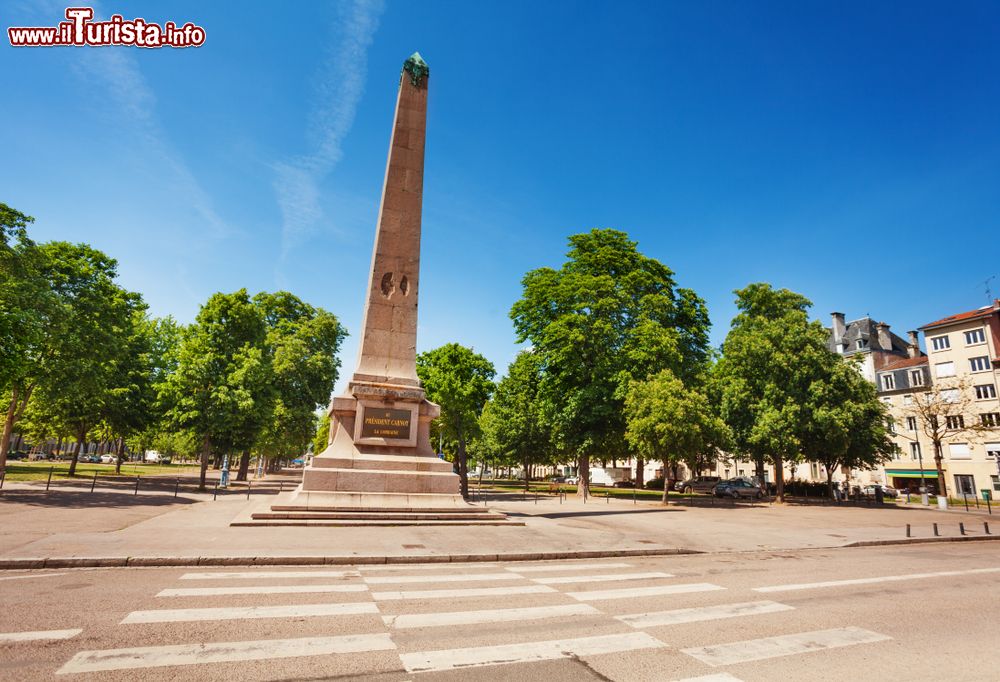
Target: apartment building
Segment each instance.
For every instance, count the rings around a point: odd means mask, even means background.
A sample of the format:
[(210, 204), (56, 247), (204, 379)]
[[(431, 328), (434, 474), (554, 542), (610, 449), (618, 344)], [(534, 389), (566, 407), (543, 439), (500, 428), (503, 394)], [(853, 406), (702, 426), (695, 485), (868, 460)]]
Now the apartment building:
[(921, 478), (933, 493), (940, 488), (933, 454), (940, 447), (946, 487), (952, 496), (980, 495), (983, 488), (1000, 495), (1000, 399), (997, 394), (1000, 366), (1000, 299), (991, 305), (952, 315), (922, 326), (927, 354), (891, 363), (875, 373), (880, 396), (889, 406), (895, 429), (895, 440), (901, 451), (896, 460), (885, 466), (886, 482), (896, 487), (912, 489)]

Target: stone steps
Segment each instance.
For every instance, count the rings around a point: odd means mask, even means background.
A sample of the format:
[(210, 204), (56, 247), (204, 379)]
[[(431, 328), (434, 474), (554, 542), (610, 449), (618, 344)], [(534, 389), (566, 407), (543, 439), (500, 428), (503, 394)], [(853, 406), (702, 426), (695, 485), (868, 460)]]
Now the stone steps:
[(346, 519), (319, 519), (295, 518), (293, 519), (256, 519), (249, 521), (233, 521), (230, 526), (283, 526), (342, 527), (390, 527), (413, 526), (524, 526), (524, 521), (484, 519), (461, 520), (459, 519), (415, 520), (399, 518), (391, 520), (380, 520), (364, 518)]
[(451, 513), (441, 514), (428, 510), (422, 510), (418, 513), (379, 511), (358, 511), (324, 512), (311, 510), (302, 512), (262, 512), (253, 514), (254, 520), (407, 520), (506, 520), (506, 515), (491, 512), (485, 513)]

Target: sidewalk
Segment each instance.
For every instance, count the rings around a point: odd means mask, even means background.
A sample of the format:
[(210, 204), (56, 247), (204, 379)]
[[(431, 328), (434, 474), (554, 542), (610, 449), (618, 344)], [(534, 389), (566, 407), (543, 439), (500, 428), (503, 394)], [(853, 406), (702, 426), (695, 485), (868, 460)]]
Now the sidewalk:
[[(78, 565), (167, 565), (180, 564), (325, 563), (487, 560), (582, 557), (710, 552), (795, 550), (906, 540), (906, 524), (911, 524), (914, 539), (933, 538), (932, 524), (937, 522), (942, 536), (958, 540), (960, 519), (952, 513), (887, 506), (880, 508), (781, 505), (689, 506), (591, 498), (586, 504), (571, 497), (563, 502), (554, 497), (521, 500), (519, 494), (488, 497), (487, 505), (526, 522), (524, 527), (230, 527), (230, 521), (290, 497), (292, 493), (262, 494), (248, 501), (244, 495), (204, 496), (153, 494), (135, 496), (119, 491), (45, 491), (17, 485), (0, 493), (0, 568), (72, 565), (73, 561), (42, 561), (75, 559)], [(964, 518), (969, 540), (1000, 537), (1000, 520), (996, 523), (997, 536), (985, 536), (982, 518)]]

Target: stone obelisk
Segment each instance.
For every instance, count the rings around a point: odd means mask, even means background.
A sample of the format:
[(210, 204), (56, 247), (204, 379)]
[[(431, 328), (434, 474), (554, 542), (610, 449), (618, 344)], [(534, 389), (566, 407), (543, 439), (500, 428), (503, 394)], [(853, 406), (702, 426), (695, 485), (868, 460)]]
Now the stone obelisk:
[(314, 523), (350, 519), (388, 519), (385, 523), (454, 520), (461, 522), (502, 522), (503, 517), (467, 504), (459, 494), (459, 479), (449, 463), (437, 457), (429, 440), (430, 422), (440, 414), (440, 408), (427, 400), (415, 370), (424, 153), (429, 68), (417, 52), (405, 61), (399, 84), (391, 141), (374, 243), (357, 367), (344, 394), (333, 399), (329, 409), (331, 424), (329, 445), (304, 472), (303, 483), (289, 504), (272, 506), (273, 514), (254, 514), (254, 518)]

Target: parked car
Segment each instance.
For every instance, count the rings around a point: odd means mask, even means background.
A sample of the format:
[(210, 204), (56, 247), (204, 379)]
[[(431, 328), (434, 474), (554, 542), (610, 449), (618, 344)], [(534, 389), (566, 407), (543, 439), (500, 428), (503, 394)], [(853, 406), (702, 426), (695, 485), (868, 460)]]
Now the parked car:
[(635, 482), (630, 480), (625, 480), (621, 481), (616, 481), (612, 487), (619, 488), (635, 488)]
[(105, 454), (100, 457), (100, 463), (105, 464), (115, 464), (117, 460), (116, 455), (110, 454)]
[(722, 479), (718, 476), (698, 476), (675, 484), (675, 490), (689, 494), (694, 493), (698, 493), (711, 494), (716, 486)]
[(572, 485), (577, 485), (579, 482), (579, 478), (575, 476), (569, 476), (571, 477), (566, 477), (564, 482), (567, 484)]
[(566, 483), (568, 479), (564, 476), (558, 475), (554, 475), (549, 478), (549, 481), (553, 483)]
[(746, 498), (752, 498), (759, 499), (763, 497), (764, 493), (761, 487), (757, 484), (745, 478), (738, 478), (720, 482), (714, 487), (714, 496), (719, 497)]
[(897, 490), (889, 486), (878, 484), (873, 484), (862, 488), (861, 493), (866, 496), (874, 496), (876, 493), (876, 488), (881, 488), (883, 495), (889, 498), (896, 498), (899, 494)]

